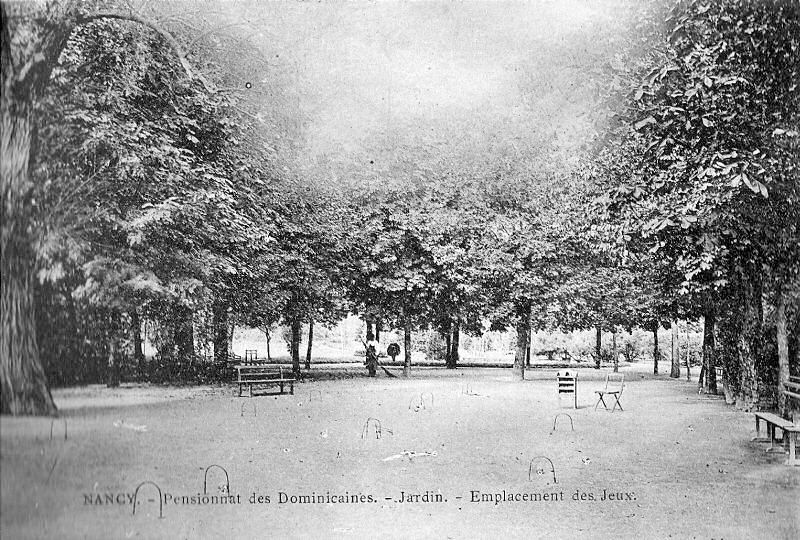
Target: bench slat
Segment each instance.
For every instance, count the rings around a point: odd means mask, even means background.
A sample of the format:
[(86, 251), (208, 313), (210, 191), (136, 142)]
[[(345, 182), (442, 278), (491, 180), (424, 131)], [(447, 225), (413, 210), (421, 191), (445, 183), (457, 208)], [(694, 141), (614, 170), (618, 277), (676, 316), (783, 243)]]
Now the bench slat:
[(771, 424), (781, 427), (785, 426), (787, 427), (794, 426), (793, 422), (785, 419), (777, 415), (772, 413), (762, 412), (755, 412), (755, 416)]

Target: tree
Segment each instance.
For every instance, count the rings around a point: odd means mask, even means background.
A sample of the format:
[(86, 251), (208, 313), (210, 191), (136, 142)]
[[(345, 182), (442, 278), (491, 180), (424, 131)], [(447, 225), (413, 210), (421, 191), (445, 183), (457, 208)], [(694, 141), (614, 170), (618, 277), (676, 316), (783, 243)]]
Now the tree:
[[(3, 346), (1, 362), (2, 412), (39, 414), (53, 411), (31, 325), (33, 276), (37, 271), (56, 276), (61, 261), (48, 260), (51, 254), (38, 248), (36, 219), (39, 208), (32, 202), (46, 200), (50, 191), (71, 204), (49, 207), (56, 217), (86, 217), (74, 203), (89, 193), (99, 204), (88, 223), (97, 225), (83, 236), (111, 233), (115, 246), (91, 255), (100, 260), (120, 259), (141, 269), (141, 276), (149, 266), (177, 277), (174, 269), (192, 269), (164, 288), (183, 282), (191, 284), (204, 269), (186, 263), (197, 260), (197, 249), (178, 250), (175, 257), (141, 249), (144, 236), (182, 243), (181, 247), (202, 239), (184, 234), (193, 227), (188, 217), (206, 215), (224, 199), (220, 214), (235, 210), (227, 216), (250, 235), (254, 234), (236, 203), (247, 197), (210, 200), (224, 192), (253, 193), (229, 183), (253, 174), (251, 169), (222, 152), (219, 142), (234, 139), (235, 121), (227, 125), (219, 111), (230, 105), (207, 80), (191, 69), (177, 40), (159, 24), (126, 7), (125, 11), (110, 11), (108, 3), (2, 3), (3, 97), (3, 172), (2, 294), (4, 307), (0, 324)], [(49, 107), (68, 121), (64, 127), (51, 124), (38, 132), (34, 114), (59, 100), (51, 100), (53, 93), (81, 98), (63, 90), (74, 69), (90, 70), (111, 81), (107, 88), (90, 88), (86, 78), (74, 88), (101, 97), (94, 109)], [(67, 155), (55, 160), (42, 159), (49, 145), (31, 143), (48, 139), (48, 130), (72, 137), (62, 147)], [(133, 182), (125, 185), (118, 202), (103, 189), (120, 189), (114, 182), (129, 175), (140, 180), (148, 173), (155, 173), (147, 193), (137, 193)], [(151, 32), (146, 39), (133, 40), (138, 44), (150, 44), (130, 54), (131, 26), (107, 26), (111, 20), (134, 24)], [(151, 188), (166, 177), (187, 181), (189, 195), (179, 200), (164, 193), (178, 187), (174, 181), (164, 182), (162, 192)], [(184, 354), (193, 354), (193, 324), (185, 324), (179, 334)], [(137, 102), (150, 87), (167, 84), (149, 92), (148, 103)], [(102, 106), (106, 106), (112, 120), (103, 123)], [(188, 323), (190, 316), (184, 303), (182, 319)], [(69, 64), (87, 54), (91, 61)], [(114, 47), (121, 47), (116, 57), (107, 53)], [(156, 152), (143, 151), (149, 141)], [(129, 67), (115, 80), (123, 63)], [(138, 204), (144, 204), (140, 212), (130, 212)], [(211, 227), (200, 231), (215, 237)], [(95, 45), (105, 39), (107, 48)], [(214, 262), (205, 268), (220, 269)], [(153, 123), (154, 115), (164, 126)], [(238, 236), (233, 243), (251, 236)], [(121, 122), (114, 115), (126, 116)], [(36, 268), (44, 260), (45, 268)]]
[[(30, 195), (35, 186), (30, 174), (37, 149), (33, 144), (36, 138), (33, 115), (36, 103), (45, 95), (52, 70), (72, 31), (78, 26), (103, 18), (127, 19), (146, 25), (158, 32), (179, 52), (180, 48), (174, 38), (156, 24), (131, 14), (108, 11), (92, 11), (84, 3), (49, 4), (4, 2), (0, 8), (2, 16), (1, 40), (2, 54), (2, 97), (0, 101), (3, 152), (0, 158), (0, 179), (2, 183), (3, 221), (0, 237), (2, 288), (1, 294), (0, 339), (3, 344), (0, 354), (0, 381), (2, 385), (2, 412), (13, 414), (49, 414), (55, 411), (40, 361), (35, 332), (35, 312), (33, 304), (33, 286), (36, 255), (29, 225), (33, 212)], [(192, 72), (180, 51), (178, 56), (186, 70)]]

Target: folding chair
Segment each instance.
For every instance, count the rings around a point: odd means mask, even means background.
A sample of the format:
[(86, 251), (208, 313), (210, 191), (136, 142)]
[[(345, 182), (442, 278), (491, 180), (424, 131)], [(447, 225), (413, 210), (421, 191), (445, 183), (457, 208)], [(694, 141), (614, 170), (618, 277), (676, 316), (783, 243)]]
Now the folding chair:
[(610, 396), (614, 397), (615, 401), (611, 410), (612, 413), (618, 406), (621, 411), (624, 410), (620, 402), (620, 398), (624, 388), (624, 374), (607, 374), (605, 380), (605, 385), (604, 389), (595, 391), (599, 398), (596, 404), (595, 411), (601, 402), (603, 404), (605, 409), (609, 410), (604, 398), (606, 396)]
[(577, 410), (577, 372), (572, 371), (557, 371), (558, 392), (559, 402), (560, 404), (561, 394), (573, 394), (573, 407)]

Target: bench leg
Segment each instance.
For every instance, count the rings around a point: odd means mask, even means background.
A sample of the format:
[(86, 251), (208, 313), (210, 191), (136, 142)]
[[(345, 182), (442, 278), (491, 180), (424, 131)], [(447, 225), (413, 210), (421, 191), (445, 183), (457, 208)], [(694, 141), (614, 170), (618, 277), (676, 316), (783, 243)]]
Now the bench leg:
[(293, 383), (290, 383), (290, 394), (293, 395)]
[(786, 432), (781, 429), (782, 433), (782, 440), (781, 445), (777, 446), (776, 445), (777, 438), (776, 433), (776, 429), (779, 429), (778, 426), (774, 425), (768, 423), (768, 429), (770, 436), (770, 447), (766, 451), (767, 453), (771, 453), (775, 452), (779, 453), (783, 453), (787, 450), (784, 449), (784, 444), (786, 436)]
[(243, 384), (239, 383), (239, 393), (239, 397), (242, 397), (242, 385)]
[(752, 438), (750, 442), (766, 442), (770, 439), (764, 438), (762, 438), (760, 432), (760, 421), (759, 417), (755, 417), (756, 427), (756, 437)]
[(790, 432), (788, 433), (784, 432), (784, 439), (788, 436), (789, 442), (789, 453), (787, 463), (789, 466), (800, 465), (800, 461), (796, 459), (796, 441), (798, 432)]
[(253, 395), (253, 386), (251, 383), (249, 386), (249, 395), (252, 399)]
[(280, 393), (283, 394), (284, 392), (284, 383), (279, 383), (280, 389)]

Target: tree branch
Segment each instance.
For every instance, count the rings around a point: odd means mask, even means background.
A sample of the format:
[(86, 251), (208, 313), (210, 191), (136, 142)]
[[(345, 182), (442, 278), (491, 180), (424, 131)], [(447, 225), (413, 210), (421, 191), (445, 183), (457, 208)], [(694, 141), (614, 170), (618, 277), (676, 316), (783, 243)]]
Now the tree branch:
[(178, 58), (185, 72), (190, 79), (199, 79), (208, 92), (215, 93), (216, 91), (201, 74), (194, 72), (186, 57), (184, 50), (171, 33), (162, 27), (156, 22), (136, 14), (114, 11), (98, 11), (79, 15), (75, 24), (86, 24), (96, 20), (105, 19), (113, 19), (134, 22), (149, 28), (160, 35), (171, 48)]

